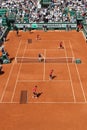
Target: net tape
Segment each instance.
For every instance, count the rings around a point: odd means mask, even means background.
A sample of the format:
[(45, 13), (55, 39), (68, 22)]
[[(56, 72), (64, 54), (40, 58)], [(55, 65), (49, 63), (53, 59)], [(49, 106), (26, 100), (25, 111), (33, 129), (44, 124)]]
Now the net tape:
[(50, 63), (72, 63), (76, 60), (73, 60), (76, 58), (72, 57), (65, 57), (51, 58), (45, 58), (47, 59), (43, 58), (40, 59), (38, 58), (24, 57), (16, 57), (15, 59), (17, 63), (36, 63), (40, 62), (43, 63), (41, 62)]

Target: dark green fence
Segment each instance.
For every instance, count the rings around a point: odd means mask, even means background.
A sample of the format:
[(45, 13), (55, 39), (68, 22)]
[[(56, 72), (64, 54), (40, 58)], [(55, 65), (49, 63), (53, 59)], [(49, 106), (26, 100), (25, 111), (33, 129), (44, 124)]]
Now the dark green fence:
[(86, 25), (84, 26), (83, 27), (83, 31), (86, 38), (87, 36), (87, 25)]
[(24, 26), (28, 28), (30, 28), (38, 30), (42, 30), (44, 25), (47, 26), (48, 30), (65, 30), (67, 26), (67, 25), (72, 27), (70, 28), (72, 29), (76, 29), (77, 25), (76, 23), (32, 23), (28, 24), (15, 24), (17, 28), (22, 29), (23, 29)]

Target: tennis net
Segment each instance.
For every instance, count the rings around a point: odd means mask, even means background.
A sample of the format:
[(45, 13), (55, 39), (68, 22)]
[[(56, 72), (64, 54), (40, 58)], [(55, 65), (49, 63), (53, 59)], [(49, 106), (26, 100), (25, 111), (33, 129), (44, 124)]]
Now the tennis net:
[(74, 57), (64, 57), (52, 58), (54, 57), (47, 58), (43, 58), (41, 61), (41, 62), (40, 61), (36, 56), (36, 58), (28, 57), (16, 57), (15, 60), (17, 63), (41, 63), (45, 63), (43, 62), (48, 63), (72, 63), (76, 60), (75, 59)]

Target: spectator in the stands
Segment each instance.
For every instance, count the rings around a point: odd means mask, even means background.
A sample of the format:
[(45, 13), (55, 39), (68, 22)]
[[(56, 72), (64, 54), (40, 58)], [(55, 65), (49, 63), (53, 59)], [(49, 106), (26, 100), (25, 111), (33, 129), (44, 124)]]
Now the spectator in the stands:
[(87, 6), (87, 2), (83, 0), (79, 1), (81, 0), (76, 1), (78, 0), (52, 0), (52, 1), (48, 7), (43, 7), (39, 6), (40, 4), (39, 0), (8, 0), (6, 1), (2, 1), (1, 6), (1, 8), (7, 8), (8, 12), (8, 16), (16, 16), (16, 22), (20, 23), (23, 22), (21, 23), (36, 22), (68, 22), (75, 23), (76, 21), (76, 16), (80, 15), (84, 17), (85, 17), (86, 13)]

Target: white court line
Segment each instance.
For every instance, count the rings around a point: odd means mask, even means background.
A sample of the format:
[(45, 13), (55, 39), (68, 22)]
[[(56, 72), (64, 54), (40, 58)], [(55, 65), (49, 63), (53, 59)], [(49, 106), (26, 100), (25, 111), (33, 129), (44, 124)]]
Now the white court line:
[[(70, 59), (75, 57), (68, 57), (64, 56), (66, 57), (46, 57), (46, 59), (59, 59), (66, 58), (70, 58)], [(23, 57), (15, 57), (15, 59), (16, 61), (16, 58), (20, 58), (31, 59), (37, 59), (38, 61), (38, 57), (27, 57), (21, 56)], [(42, 56), (44, 57), (43, 54)], [(45, 48), (45, 50), (46, 50), (46, 49)]]
[[(43, 77), (43, 81), (45, 81), (45, 68), (46, 70), (45, 66), (45, 62), (44, 61), (44, 66), (43, 70), (44, 68)], [(46, 48), (44, 51), (44, 59), (45, 61), (46, 54)]]
[[(75, 103), (76, 102), (75, 92), (74, 92), (74, 87), (73, 87), (72, 78), (71, 78), (71, 72), (70, 72), (70, 68), (69, 68), (68, 62), (67, 62), (68, 72), (69, 72), (69, 78), (70, 78), (71, 88), (72, 88), (72, 94), (73, 94), (73, 98)], [(67, 51), (66, 51), (66, 47), (65, 47), (65, 55), (67, 57)], [(65, 46), (65, 45), (64, 45)]]
[(20, 104), (20, 102), (0, 102), (0, 104)]
[[(57, 39), (59, 40), (55, 40), (56, 38), (55, 36), (55, 39), (51, 40), (53, 39), (47, 40), (42, 39), (38, 41), (33, 39), (32, 42), (33, 44), (34, 42), (34, 44), (38, 42), (38, 43), (44, 42), (47, 43), (45, 42), (50, 43), (52, 43), (50, 44), (55, 43), (56, 43), (62, 40)], [(42, 43), (42, 44), (43, 44), (44, 43)], [(46, 48), (45, 47), (45, 49), (46, 49)]]
[[(47, 49), (47, 51), (59, 51), (57, 50), (61, 51), (65, 51), (63, 49), (59, 49), (53, 48), (55, 49)], [(46, 49), (37, 49), (39, 48), (35, 49), (27, 48), (27, 50), (32, 51), (36, 51), (43, 50), (44, 51)]]
[[(32, 49), (28, 48), (26, 49), (33, 52), (34, 51), (40, 51), (38, 50), (43, 51), (46, 49)], [(53, 48), (55, 49), (47, 49), (47, 51), (65, 51), (62, 49), (57, 49)]]
[[(81, 80), (79, 72), (76, 64), (75, 65), (76, 69), (79, 81), (80, 82), (80, 86), (82, 90), (82, 92), (85, 102), (87, 102), (85, 94)], [(73, 57), (74, 55), (74, 54), (70, 40), (69, 41), (70, 46), (72, 53)]]
[[(13, 62), (11, 67), (7, 81), (3, 91), (2, 94), (0, 101), (1, 103), (3, 99), (4, 98), (5, 92), (7, 88), (10, 78), (12, 74), (13, 68), (15, 64), (15, 62)], [(21, 44), (21, 40), (20, 40), (19, 44), (16, 55), (17, 57), (18, 53), (18, 52), (20, 48)]]
[(52, 81), (48, 80), (18, 80), (18, 82), (70, 82), (70, 80), (50, 80)]
[[(32, 102), (34, 101), (30, 102), (28, 102), (24, 105), (35, 104), (74, 104), (72, 105), (76, 104), (75, 105), (83, 104), (81, 105), (86, 104), (87, 106), (87, 102), (54, 102), (56, 101), (52, 102), (48, 101), (45, 102), (41, 101), (43, 102), (36, 101)], [(19, 103), (21, 102), (0, 102), (0, 104), (16, 104), (23, 105)], [(35, 100), (37, 100), (36, 98)]]
[(82, 30), (81, 32), (82, 34), (85, 40), (86, 40), (86, 37), (84, 33), (83, 32)]
[[(12, 103), (15, 93), (17, 84), (19, 76), (21, 70), (22, 64), (22, 63), (21, 61), (19, 68), (19, 69), (16, 80), (13, 92), (11, 100)], [(25, 44), (24, 52), (23, 53), (23, 58), (26, 51), (27, 45), (28, 44)]]
[[(33, 64), (31, 65), (36, 64), (43, 64), (44, 62), (30, 62), (32, 63), (28, 62), (21, 62), (24, 64)], [(65, 61), (64, 63), (58, 62), (46, 62), (48, 63), (45, 62), (45, 64), (52, 64), (50, 63), (55, 64), (61, 64), (62, 65), (67, 64)], [(17, 63), (17, 62), (16, 60), (15, 64), (19, 64), (21, 63)], [(73, 61), (72, 63), (68, 63), (70, 64), (75, 64)], [(82, 64), (83, 64), (83, 63), (82, 62)]]
[[(28, 102), (28, 104), (87, 104), (87, 102), (39, 102), (35, 101), (37, 102)], [(36, 100), (37, 100), (37, 99), (36, 98)]]

